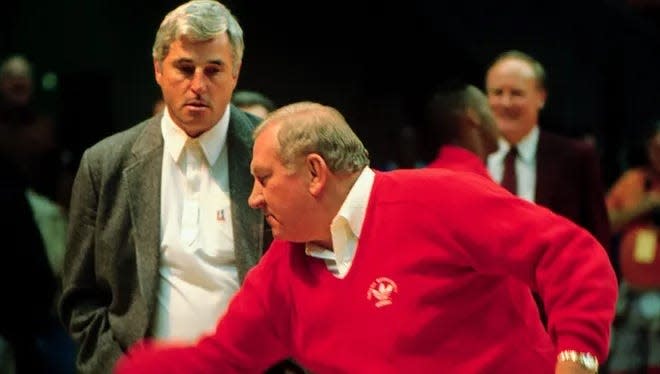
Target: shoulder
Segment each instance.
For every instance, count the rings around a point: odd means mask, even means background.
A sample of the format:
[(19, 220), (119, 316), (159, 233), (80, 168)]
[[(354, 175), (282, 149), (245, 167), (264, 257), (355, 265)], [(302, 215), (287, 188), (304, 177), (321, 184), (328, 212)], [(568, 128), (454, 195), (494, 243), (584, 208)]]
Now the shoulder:
[(104, 138), (88, 148), (88, 152), (96, 154), (99, 153), (104, 153), (108, 151), (112, 151), (115, 153), (123, 148), (132, 146), (139, 136), (151, 122), (152, 125), (157, 125), (151, 118), (122, 131), (113, 134)]
[(157, 117), (152, 117), (134, 126), (106, 137), (88, 148), (84, 153), (83, 158), (86, 162), (106, 164), (121, 164), (121, 160), (128, 159), (132, 153), (132, 150), (136, 142), (143, 137), (149, 137), (149, 143), (154, 144), (162, 144), (162, 140), (159, 123)]
[(591, 144), (584, 141), (553, 133), (546, 131), (541, 131), (539, 139), (539, 150), (543, 147), (554, 148), (558, 148), (569, 151), (573, 151), (577, 153), (590, 154), (595, 154), (596, 152), (595, 147)]
[(417, 201), (421, 204), (425, 204), (431, 201), (441, 201), (448, 203), (461, 201), (485, 194), (502, 194), (504, 190), (491, 180), (472, 172), (456, 171), (443, 168), (426, 168), (422, 169), (408, 169), (385, 172), (378, 172), (373, 189), (379, 199), (386, 199), (392, 201), (404, 201), (412, 202)]
[(230, 123), (244, 127), (246, 127), (251, 133), (263, 119), (243, 111), (232, 104), (231, 103), (230, 112)]
[(260, 122), (261, 119), (248, 113), (244, 112), (236, 107), (232, 104), (230, 108), (230, 116), (228, 134), (228, 141), (233, 144), (236, 143), (241, 143), (250, 149), (253, 142), (252, 138), (254, 130)]

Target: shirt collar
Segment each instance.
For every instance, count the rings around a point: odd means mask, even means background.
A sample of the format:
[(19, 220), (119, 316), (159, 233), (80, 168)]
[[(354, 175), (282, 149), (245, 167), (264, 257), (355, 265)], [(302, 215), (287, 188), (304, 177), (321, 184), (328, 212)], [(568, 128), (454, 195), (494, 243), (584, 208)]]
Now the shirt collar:
[[(361, 232), (367, 207), (374, 181), (375, 175), (374, 171), (368, 167), (365, 167), (352, 187), (337, 214), (332, 220), (331, 227), (345, 223), (355, 237), (359, 239)], [(333, 259), (342, 257), (344, 248), (334, 248), (334, 253), (330, 250), (311, 243), (306, 243), (306, 253), (310, 256), (327, 259), (329, 257)]]
[[(230, 113), (230, 106), (228, 105), (223, 115), (218, 122), (218, 123), (202, 134), (197, 138), (207, 161), (211, 166), (216, 162), (225, 144), (228, 129)], [(164, 145), (165, 151), (171, 155), (175, 162), (179, 162), (185, 144), (189, 137), (178, 125), (176, 125), (169, 114), (167, 107), (161, 121), (161, 132), (164, 139)]]
[[(538, 125), (537, 125), (532, 128), (532, 130), (516, 144), (519, 159), (526, 163), (530, 163), (534, 161), (538, 143), (540, 131)], [(497, 152), (493, 154), (493, 158), (499, 161), (502, 161), (512, 146), (503, 138), (499, 138), (498, 142), (499, 144), (499, 148)]]

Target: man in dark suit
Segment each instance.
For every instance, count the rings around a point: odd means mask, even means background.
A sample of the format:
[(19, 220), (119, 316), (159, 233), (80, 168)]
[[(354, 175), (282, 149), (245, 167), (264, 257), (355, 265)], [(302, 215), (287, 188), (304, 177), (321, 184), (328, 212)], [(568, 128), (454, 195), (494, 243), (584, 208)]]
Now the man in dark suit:
[[(545, 70), (539, 62), (523, 52), (512, 50), (500, 54), (489, 67), (486, 77), (486, 89), (489, 102), (501, 134), (498, 151), (488, 156), (488, 168), (493, 178), (513, 193), (526, 200), (534, 202), (570, 219), (590, 232), (605, 248), (609, 248), (610, 234), (609, 222), (604, 202), (604, 193), (597, 156), (592, 146), (586, 143), (566, 138), (540, 130), (538, 120), (547, 96), (545, 85)], [(545, 321), (545, 312), (539, 297), (535, 295), (540, 308), (541, 318)]]
[[(522, 198), (534, 202), (568, 218), (589, 231), (607, 248), (610, 240), (610, 231), (607, 213), (604, 203), (604, 192), (597, 155), (592, 145), (540, 130), (538, 120), (540, 111), (544, 106), (547, 95), (545, 87), (545, 70), (539, 62), (527, 54), (513, 50), (499, 55), (489, 67), (486, 78), (486, 89), (490, 105), (501, 134), (499, 149), (488, 157), (488, 168), (494, 179)], [(507, 157), (511, 160), (513, 174), (507, 172)]]
[(62, 320), (80, 346), (77, 362), (78, 372), (110, 373), (115, 362), (131, 344), (144, 337), (155, 337), (176, 341), (192, 341), (211, 331), (250, 267), (256, 264), (269, 240), (264, 238), (264, 219), (261, 213), (248, 208), (247, 201), (253, 181), (249, 171), (252, 144), (251, 133), (258, 119), (237, 109), (229, 103), (239, 75), (244, 48), (242, 29), (227, 8), (213, 0), (195, 0), (180, 6), (168, 14), (160, 25), (153, 48), (154, 75), (162, 91), (167, 110), (135, 126), (105, 139), (85, 151), (74, 183), (60, 312)]

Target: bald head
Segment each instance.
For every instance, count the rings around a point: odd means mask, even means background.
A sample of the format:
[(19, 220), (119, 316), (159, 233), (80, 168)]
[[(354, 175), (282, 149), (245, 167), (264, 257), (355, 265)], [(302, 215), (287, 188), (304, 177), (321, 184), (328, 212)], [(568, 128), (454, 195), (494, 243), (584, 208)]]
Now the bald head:
[(350, 127), (343, 116), (334, 108), (311, 102), (301, 102), (282, 107), (269, 115), (255, 131), (254, 135), (255, 139), (268, 127), (278, 126), (277, 135), (280, 157), (285, 165), (290, 166), (299, 158), (310, 153), (317, 153), (323, 157), (329, 168), (334, 173), (359, 171), (369, 164), (368, 152), (357, 136)]
[(544, 87), (544, 72), (540, 64), (527, 55), (518, 52), (505, 54), (499, 57), (488, 70), (486, 78), (486, 86), (489, 103), (495, 117), (498, 128), (504, 138), (511, 144), (516, 144), (523, 138), (538, 124), (539, 112), (544, 106), (547, 94)]

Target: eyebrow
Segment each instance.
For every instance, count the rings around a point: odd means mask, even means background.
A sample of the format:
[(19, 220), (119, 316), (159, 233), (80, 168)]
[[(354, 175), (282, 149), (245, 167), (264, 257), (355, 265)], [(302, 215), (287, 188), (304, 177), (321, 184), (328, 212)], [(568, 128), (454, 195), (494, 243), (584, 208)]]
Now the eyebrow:
[[(190, 63), (195, 64), (195, 62), (190, 58), (183, 57), (174, 61), (174, 64), (179, 64)], [(219, 65), (220, 66), (226, 65), (224, 61), (220, 59), (213, 59), (205, 62), (207, 64)]]

